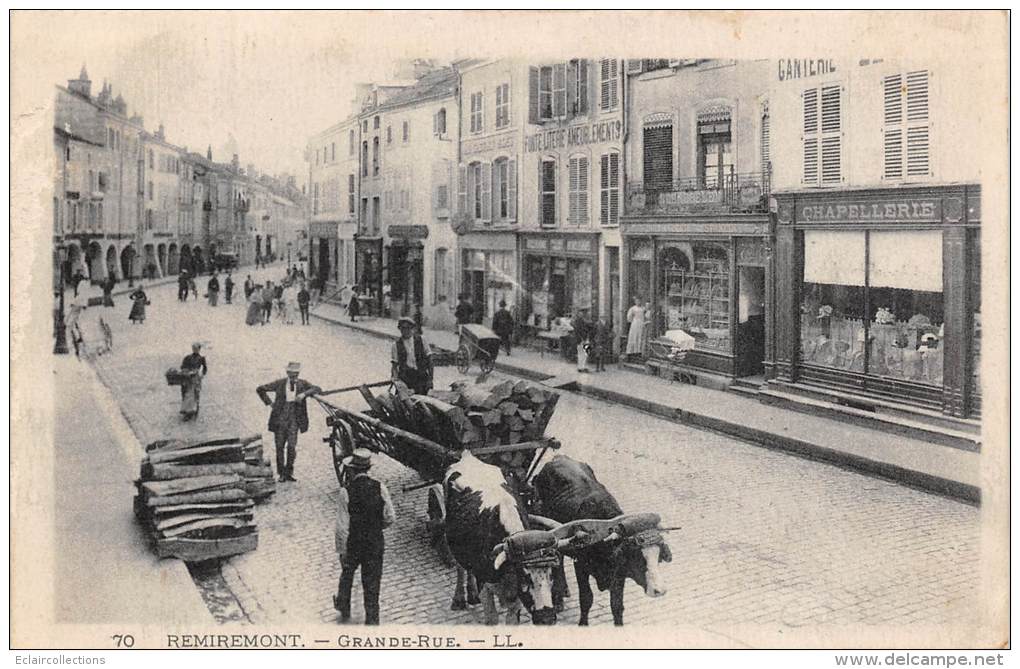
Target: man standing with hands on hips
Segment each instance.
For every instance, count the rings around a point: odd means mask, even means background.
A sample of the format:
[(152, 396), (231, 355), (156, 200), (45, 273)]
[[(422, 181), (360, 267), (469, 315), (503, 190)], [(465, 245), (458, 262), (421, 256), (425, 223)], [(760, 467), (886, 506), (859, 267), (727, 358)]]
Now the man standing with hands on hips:
[[(321, 388), (299, 378), (301, 367), (300, 363), (290, 362), (286, 369), (287, 377), (261, 385), (256, 390), (263, 403), (272, 408), (267, 428), (274, 433), (275, 438), (277, 471), (281, 482), (296, 481), (293, 474), (298, 434), (308, 431), (308, 420), (306, 398), (321, 393)], [(274, 392), (274, 400), (270, 400), (268, 392)]]

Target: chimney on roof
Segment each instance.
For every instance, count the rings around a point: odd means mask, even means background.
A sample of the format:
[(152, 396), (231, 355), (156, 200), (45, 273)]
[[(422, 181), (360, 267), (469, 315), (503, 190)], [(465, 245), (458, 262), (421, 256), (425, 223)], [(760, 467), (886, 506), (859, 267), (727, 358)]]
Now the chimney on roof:
[(160, 123), (156, 132), (155, 135), (160, 141), (165, 141), (165, 128), (163, 124), (164, 123)]
[(234, 173), (240, 173), (239, 162), (239, 157), (236, 153), (232, 155), (231, 167)]
[(208, 145), (206, 157), (208, 161), (212, 162), (212, 154), (211, 145), (212, 144)]
[(91, 85), (85, 65), (83, 64), (78, 80), (68, 80), (68, 89), (73, 93), (88, 99), (91, 97)]

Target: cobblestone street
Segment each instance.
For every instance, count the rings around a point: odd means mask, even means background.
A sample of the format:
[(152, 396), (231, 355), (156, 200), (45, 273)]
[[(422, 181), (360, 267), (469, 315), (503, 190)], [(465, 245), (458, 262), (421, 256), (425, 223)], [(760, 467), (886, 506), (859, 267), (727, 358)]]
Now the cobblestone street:
[[(674, 561), (663, 569), (669, 592), (664, 599), (649, 599), (632, 583), (627, 588), (626, 623), (694, 625), (723, 634), (735, 626), (753, 624), (771, 632), (808, 625), (939, 624), (975, 618), (977, 605), (980, 510), (964, 504), (665, 421), (625, 408), (564, 392), (547, 433), (562, 440), (564, 453), (589, 463), (627, 512), (656, 511), (668, 526), (683, 526), (669, 535)], [(244, 326), (244, 306), (176, 302), (176, 285), (152, 288), (148, 320), (140, 327), (128, 323), (129, 303), (122, 297), (114, 309), (89, 309), (83, 318), (104, 317), (114, 329), (115, 351), (95, 361), (100, 377), (112, 391), (141, 442), (170, 437), (199, 438), (263, 432), (267, 455), (273, 453), (271, 434), (265, 431), (268, 412), (254, 392), (255, 385), (281, 377), (288, 359), (303, 361), (303, 377), (325, 388), (383, 379), (389, 374), (388, 343), (325, 324)], [(257, 509), (259, 549), (223, 564), (224, 578), (252, 623), (332, 622), (337, 618), (330, 599), (339, 573), (332, 540), (337, 484), (325, 443), (324, 412), (309, 402), (312, 427), (300, 440), (294, 483), (279, 485), (277, 493)], [(388, 531), (382, 590), (383, 624), (478, 623), (482, 611), (452, 612), (449, 607), (455, 574), (429, 549), (425, 527), (425, 490), (402, 492), (402, 487), (421, 482), (412, 471), (381, 457), (373, 473), (388, 485), (397, 508), (398, 523)], [(179, 363), (193, 340), (203, 341), (210, 370), (203, 387), (201, 415), (195, 423), (180, 423), (178, 389), (167, 387), (162, 373)], [(592, 625), (611, 625), (608, 594), (596, 594)], [(577, 624), (576, 586), (568, 569), (572, 595), (560, 624)], [(437, 370), (437, 388), (458, 377), (453, 367)], [(341, 403), (360, 410), (363, 401), (355, 394)], [(359, 582), (355, 587), (355, 622), (361, 615)], [(246, 272), (234, 276), (239, 290)], [(658, 382), (633, 375), (636, 383)]]

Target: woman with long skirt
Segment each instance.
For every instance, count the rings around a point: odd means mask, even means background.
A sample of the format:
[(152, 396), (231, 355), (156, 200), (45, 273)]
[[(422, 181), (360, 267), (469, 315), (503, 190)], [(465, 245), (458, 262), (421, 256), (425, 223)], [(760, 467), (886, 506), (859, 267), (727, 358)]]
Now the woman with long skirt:
[(639, 297), (633, 297), (633, 304), (627, 312), (626, 317), (629, 327), (626, 350), (627, 357), (638, 356), (643, 354), (644, 350), (644, 335), (646, 315), (645, 310), (641, 305)]
[(262, 323), (262, 311), (261, 288), (255, 285), (255, 289), (247, 296), (247, 309), (245, 321), (247, 325), (251, 326)]
[(129, 319), (133, 324), (138, 323), (144, 323), (146, 315), (146, 306), (150, 304), (146, 294), (140, 285), (135, 291), (131, 293), (130, 298), (133, 304), (129, 315)]

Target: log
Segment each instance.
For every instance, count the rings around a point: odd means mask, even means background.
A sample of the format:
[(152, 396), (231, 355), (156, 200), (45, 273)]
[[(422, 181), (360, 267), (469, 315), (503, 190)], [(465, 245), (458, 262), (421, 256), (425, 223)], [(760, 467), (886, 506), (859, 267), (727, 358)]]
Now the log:
[(224, 513), (229, 514), (252, 509), (254, 505), (249, 499), (243, 501), (214, 503), (183, 504), (174, 506), (154, 507), (151, 510), (152, 515), (157, 518), (168, 517), (185, 513), (204, 513), (208, 515), (220, 513)]
[(155, 523), (155, 530), (163, 532), (199, 521), (208, 520), (239, 520), (249, 522), (253, 521), (253, 514), (251, 510), (229, 513), (223, 513), (211, 515), (207, 513), (196, 513), (166, 518)]
[(491, 391), (481, 386), (467, 386), (461, 392), (461, 397), (458, 403), (461, 407), (468, 409), (472, 408), (489, 410), (495, 408), (499, 401), (497, 397), (493, 395)]
[(559, 398), (559, 394), (551, 394), (547, 401), (533, 423), (533, 425), (537, 432), (536, 438), (543, 435), (547, 426), (553, 415)]
[(240, 485), (242, 481), (241, 477), (235, 474), (217, 475), (201, 476), (165, 481), (146, 481), (141, 485), (147, 493), (157, 496), (165, 496), (212, 490), (225, 489)]
[(460, 398), (460, 393), (455, 391), (431, 390), (429, 396), (447, 403), (457, 405)]
[(544, 403), (547, 399), (547, 394), (541, 389), (535, 386), (529, 386), (527, 393), (532, 402), (537, 403)]
[(514, 394), (526, 394), (528, 389), (531, 384), (526, 380), (520, 380), (515, 383), (513, 389)]
[(500, 383), (498, 383), (492, 386), (490, 391), (494, 396), (498, 397), (500, 401), (510, 398), (513, 393), (515, 382), (507, 380)]
[(238, 443), (231, 445), (218, 445), (194, 447), (183, 449), (153, 452), (148, 455), (149, 461), (152, 465), (166, 463), (191, 464), (213, 464), (218, 463), (241, 462), (244, 458), (244, 452)]
[(504, 413), (498, 409), (493, 409), (483, 414), (483, 424), (486, 426), (499, 425), (504, 419)]
[(150, 496), (144, 499), (147, 507), (157, 507), (172, 506), (181, 504), (208, 503), (243, 500), (249, 499), (246, 493), (242, 488), (225, 488), (227, 489), (205, 491), (185, 494), (166, 496)]
[(245, 462), (236, 463), (201, 465), (190, 465), (158, 464), (149, 466), (150, 471), (145, 478), (151, 480), (158, 480), (162, 481), (211, 475), (245, 474), (246, 470)]
[(210, 518), (194, 521), (188, 524), (165, 530), (160, 533), (165, 537), (170, 538), (182, 535), (188, 532), (205, 529), (214, 528), (233, 528), (235, 529), (250, 526), (250, 523), (246, 520), (234, 518)]
[(517, 415), (526, 422), (530, 422), (534, 421), (535, 413), (533, 410), (527, 409), (521, 409), (517, 411)]
[(504, 400), (499, 404), (499, 408), (503, 415), (508, 416), (518, 412), (519, 410), (519, 405), (512, 401), (508, 400)]

